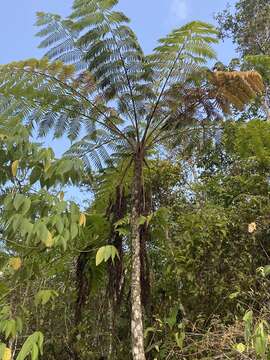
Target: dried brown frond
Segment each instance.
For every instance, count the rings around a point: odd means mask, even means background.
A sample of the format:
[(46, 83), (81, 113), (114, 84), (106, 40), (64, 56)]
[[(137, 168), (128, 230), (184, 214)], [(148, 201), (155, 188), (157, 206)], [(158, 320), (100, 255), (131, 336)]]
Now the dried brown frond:
[(234, 71), (230, 72), (222, 71), (214, 71), (211, 75), (210, 80), (218, 89), (218, 92), (222, 95), (234, 106), (238, 109), (241, 110), (250, 102), (257, 96), (262, 94), (264, 90), (264, 85), (262, 77), (258, 72), (254, 71)]

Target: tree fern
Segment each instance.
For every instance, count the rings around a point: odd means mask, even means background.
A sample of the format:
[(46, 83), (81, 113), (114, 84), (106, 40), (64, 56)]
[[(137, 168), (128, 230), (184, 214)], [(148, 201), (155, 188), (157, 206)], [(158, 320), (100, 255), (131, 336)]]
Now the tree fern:
[[(130, 176), (131, 192), (130, 220), (131, 268), (131, 288), (132, 314), (131, 318), (132, 350), (134, 360), (145, 360), (141, 296), (141, 282), (146, 249), (145, 238), (141, 237), (140, 217), (148, 211), (146, 207), (143, 170), (148, 159), (164, 140), (168, 139), (171, 143), (188, 139), (188, 131), (196, 129), (196, 122), (211, 121), (218, 119), (221, 111), (228, 112), (230, 104), (243, 106), (259, 93), (263, 92), (263, 84), (258, 73), (254, 72), (234, 73), (213, 73), (205, 69), (207, 61), (215, 58), (215, 52), (212, 47), (217, 41), (217, 33), (213, 26), (199, 21), (190, 23), (172, 31), (169, 35), (159, 41), (159, 45), (150, 56), (145, 56), (133, 31), (128, 26), (129, 19), (122, 13), (113, 9), (118, 0), (75, 0), (72, 13), (67, 19), (62, 19), (56, 15), (39, 13), (37, 25), (41, 27), (38, 35), (44, 38), (39, 46), (48, 49), (43, 59), (14, 63), (0, 67), (0, 115), (9, 119), (19, 115), (31, 124), (38, 123), (40, 135), (45, 135), (51, 128), (56, 136), (67, 135), (74, 142), (66, 156), (83, 158), (86, 168), (93, 164), (98, 170), (108, 166), (114, 175), (121, 164), (118, 176), (112, 177), (111, 184), (107, 184), (110, 191), (115, 192), (125, 177)], [(196, 132), (191, 141), (195, 141), (201, 137)], [(239, 86), (239, 93), (229, 92)], [(187, 131), (183, 136), (179, 136), (180, 131)]]
[(87, 68), (87, 64), (84, 60), (84, 49), (78, 45), (78, 39), (79, 31), (74, 30), (74, 26), (73, 22), (69, 19), (62, 20), (59, 15), (50, 14), (39, 12), (37, 15), (37, 19), (36, 26), (41, 28), (37, 35), (38, 36), (44, 38), (39, 45), (39, 48), (49, 48), (49, 50), (45, 53), (44, 57), (45, 57), (52, 61), (60, 61), (66, 64), (73, 64), (78, 71), (82, 70)]

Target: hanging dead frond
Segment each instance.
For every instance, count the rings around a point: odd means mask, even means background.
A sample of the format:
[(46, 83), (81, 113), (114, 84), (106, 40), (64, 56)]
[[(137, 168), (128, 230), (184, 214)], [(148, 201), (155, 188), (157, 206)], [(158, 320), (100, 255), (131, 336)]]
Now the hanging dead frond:
[(222, 71), (215, 71), (211, 73), (210, 81), (218, 88), (218, 92), (223, 96), (234, 106), (238, 109), (241, 110), (257, 96), (262, 94), (264, 90), (264, 85), (262, 77), (257, 71), (234, 71), (230, 72)]

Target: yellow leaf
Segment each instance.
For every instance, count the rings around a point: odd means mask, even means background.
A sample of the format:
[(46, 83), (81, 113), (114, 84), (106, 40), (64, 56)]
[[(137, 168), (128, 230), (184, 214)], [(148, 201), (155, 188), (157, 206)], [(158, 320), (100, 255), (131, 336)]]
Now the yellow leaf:
[(86, 218), (85, 214), (81, 213), (80, 215), (79, 224), (81, 226), (85, 226), (86, 224)]
[(22, 265), (22, 261), (20, 257), (14, 257), (9, 260), (9, 265), (16, 271), (20, 269)]
[(11, 360), (11, 354), (12, 356), (11, 352), (11, 349), (7, 348), (6, 348), (3, 356), (3, 360)]
[(253, 222), (249, 224), (248, 227), (248, 232), (251, 233), (255, 232), (257, 228), (257, 226), (255, 222)]
[(60, 201), (62, 201), (64, 198), (64, 193), (62, 190), (59, 194)]
[(234, 345), (235, 350), (236, 350), (240, 353), (241, 353), (245, 352), (246, 348), (246, 347), (243, 343), (239, 343)]
[(11, 168), (13, 177), (15, 177), (17, 174), (17, 172), (19, 164), (19, 160), (16, 160), (12, 163)]
[(49, 230), (47, 240), (45, 242), (46, 247), (51, 248), (53, 245), (54, 244), (54, 240), (50, 231)]
[(48, 160), (46, 163), (45, 161), (44, 168), (45, 173), (46, 172), (50, 169), (51, 165), (51, 164)]

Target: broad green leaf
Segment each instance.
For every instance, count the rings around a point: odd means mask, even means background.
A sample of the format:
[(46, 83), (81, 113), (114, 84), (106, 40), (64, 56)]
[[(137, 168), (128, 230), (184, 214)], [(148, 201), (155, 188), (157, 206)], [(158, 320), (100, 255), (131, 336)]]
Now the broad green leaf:
[(74, 222), (78, 221), (79, 220), (80, 214), (78, 207), (73, 203), (71, 203), (70, 208), (71, 221)]
[(70, 233), (72, 241), (78, 234), (78, 227), (76, 223), (72, 223), (70, 229)]
[(46, 245), (46, 241), (47, 243), (49, 239), (50, 241), (50, 237), (49, 232), (45, 223), (41, 222), (36, 226), (36, 228), (37, 234), (40, 240)]
[(55, 225), (57, 230), (59, 234), (63, 234), (62, 233), (64, 229), (64, 225), (63, 222), (59, 216), (59, 220), (58, 218), (57, 221)]
[(243, 318), (244, 321), (250, 323), (253, 321), (253, 312), (251, 311), (247, 311), (249, 312), (246, 312)]
[(36, 294), (35, 299), (35, 304), (36, 306), (40, 304), (43, 305), (47, 304), (51, 299), (53, 299), (58, 296), (58, 293), (56, 291), (52, 290), (41, 290)]
[(96, 257), (96, 266), (100, 265), (104, 260), (105, 246), (101, 247), (97, 252)]
[(31, 360), (37, 360), (38, 358), (39, 353), (39, 349), (37, 345), (38, 344), (33, 344), (33, 347), (31, 353)]
[(18, 211), (20, 207), (24, 202), (25, 200), (25, 196), (21, 194), (16, 194), (13, 202), (14, 206), (14, 208)]
[(24, 215), (28, 212), (31, 206), (31, 200), (29, 198), (25, 198), (25, 199), (22, 206), (21, 213)]
[(20, 230), (21, 234), (23, 237), (28, 234), (31, 234), (33, 230), (34, 225), (27, 220), (29, 219), (23, 219), (20, 225)]
[(16, 317), (16, 329), (18, 333), (21, 333), (23, 329), (23, 323), (21, 318), (20, 317)]
[(254, 340), (254, 347), (257, 355), (260, 355), (263, 359), (266, 353), (268, 342), (268, 335), (265, 330), (263, 322), (261, 322), (257, 327), (255, 331)]
[(23, 220), (23, 219), (22, 215), (18, 214), (17, 214), (13, 216), (11, 220), (12, 222), (12, 227), (14, 231), (17, 231), (19, 227), (20, 227)]
[(16, 335), (16, 323), (14, 319), (10, 319), (12, 320), (7, 320), (5, 328), (5, 339), (8, 339), (10, 336), (15, 337)]
[(177, 344), (180, 349), (182, 349), (184, 344), (185, 337), (185, 333), (183, 332), (179, 333), (175, 333), (175, 339)]
[(96, 257), (96, 266), (100, 265), (103, 261), (106, 262), (107, 262), (110, 257), (113, 261), (116, 255), (118, 258), (119, 256), (117, 249), (112, 245), (108, 245), (100, 248), (99, 249), (97, 252)]
[(245, 338), (246, 342), (249, 342), (250, 338), (252, 334), (253, 318), (253, 312), (251, 311), (247, 311), (249, 312), (246, 312), (243, 318), (243, 320), (245, 323)]
[(17, 360), (25, 360), (28, 355), (31, 355), (33, 348), (36, 345), (38, 348), (40, 354), (42, 354), (43, 342), (43, 338), (44, 340), (43, 334), (40, 332), (35, 332), (27, 338), (27, 339), (23, 345), (16, 359)]

